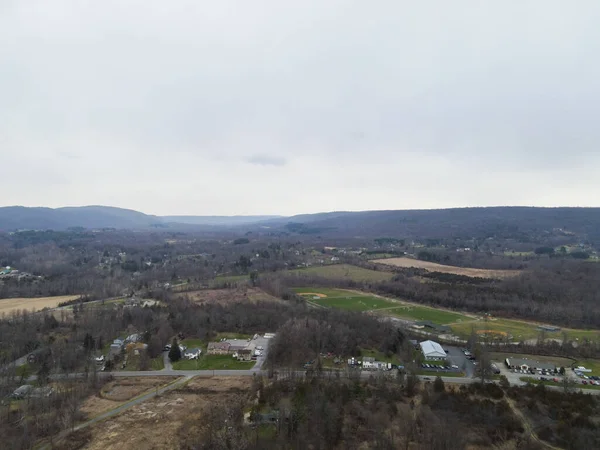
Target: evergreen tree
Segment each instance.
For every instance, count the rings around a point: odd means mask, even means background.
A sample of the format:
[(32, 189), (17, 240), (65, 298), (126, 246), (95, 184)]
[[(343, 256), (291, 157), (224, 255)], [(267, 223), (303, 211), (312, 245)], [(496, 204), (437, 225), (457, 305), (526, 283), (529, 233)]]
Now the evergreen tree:
[(181, 350), (178, 343), (177, 338), (173, 338), (172, 344), (168, 356), (171, 362), (175, 362), (180, 360), (181, 358)]
[(437, 376), (435, 379), (433, 387), (435, 392), (442, 392), (445, 390), (445, 386), (444, 382), (440, 376)]

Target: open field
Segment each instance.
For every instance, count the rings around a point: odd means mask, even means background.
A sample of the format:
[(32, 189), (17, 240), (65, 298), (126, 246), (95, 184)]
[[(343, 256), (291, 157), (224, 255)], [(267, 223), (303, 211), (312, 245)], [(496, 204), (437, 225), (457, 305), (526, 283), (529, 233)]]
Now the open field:
[(330, 279), (347, 280), (351, 280), (357, 282), (373, 282), (390, 280), (395, 275), (391, 272), (371, 270), (347, 264), (332, 264), (334, 265), (319, 266), (292, 270), (288, 271), (289, 274), (312, 275)]
[(395, 308), (386, 310), (384, 314), (419, 321), (429, 321), (436, 324), (443, 325), (466, 321), (472, 321), (473, 318), (459, 313), (417, 305), (409, 304)]
[(502, 270), (484, 269), (468, 268), (444, 265), (426, 261), (403, 257), (404, 258), (395, 258), (374, 260), (371, 262), (383, 265), (406, 268), (419, 268), (434, 272), (448, 273), (472, 277), (489, 278), (505, 278), (519, 275), (521, 271), (515, 270)]
[(91, 426), (87, 435), (83, 435), (83, 445), (68, 448), (84, 448), (88, 450), (108, 450), (155, 449), (173, 450), (181, 448), (189, 448), (198, 441), (190, 442), (185, 439), (194, 439), (200, 425), (206, 421), (211, 407), (220, 404), (230, 404), (241, 394), (248, 390), (252, 381), (250, 377), (214, 377), (212, 378), (195, 378), (186, 384), (171, 391), (135, 406), (116, 416)]
[(430, 321), (439, 325), (465, 321), (474, 321), (472, 317), (450, 311), (428, 307), (380, 297), (371, 294), (339, 289), (321, 288), (295, 288), (294, 291), (313, 303), (323, 306), (354, 311), (375, 311), (382, 314), (418, 321)]
[[(466, 339), (470, 336), (473, 329), (479, 334), (485, 333), (488, 329), (491, 333), (486, 333), (491, 336), (494, 332), (498, 333), (496, 337), (502, 339), (506, 337), (511, 341), (517, 342), (536, 339), (541, 336), (541, 331), (537, 328), (540, 324), (532, 322), (509, 319), (495, 319), (489, 320), (470, 321), (463, 323), (456, 323), (451, 326), (453, 332), (458, 336)], [(578, 340), (587, 339), (593, 341), (600, 341), (600, 330), (569, 329), (564, 328), (559, 331), (555, 332), (544, 331), (545, 339), (551, 339), (562, 340), (565, 333), (568, 340)]]
[(321, 306), (361, 312), (397, 306), (393, 301), (367, 294), (341, 289), (315, 288), (294, 288), (295, 292), (305, 297), (308, 301)]
[(20, 298), (0, 299), (0, 314), (8, 314), (13, 311), (19, 310), (38, 311), (44, 308), (56, 308), (59, 303), (72, 300), (79, 298), (79, 295), (69, 295), (65, 296), (44, 297), (36, 298)]
[(183, 359), (172, 364), (175, 370), (248, 370), (253, 368), (256, 363), (255, 361), (250, 361), (248, 362), (235, 360), (232, 355), (208, 355), (204, 354), (197, 360), (187, 360)]
[(121, 404), (156, 388), (168, 384), (178, 377), (132, 377), (117, 379), (108, 383), (102, 389), (99, 395), (92, 396), (86, 399), (81, 408), (81, 411), (87, 419), (91, 418), (117, 407)]
[(241, 301), (247, 302), (248, 301), (254, 302), (261, 301), (281, 301), (258, 288), (249, 288), (223, 289), (208, 289), (185, 292), (175, 294), (175, 297), (180, 298), (187, 298), (197, 303), (219, 303), (224, 304), (229, 303), (233, 303)]

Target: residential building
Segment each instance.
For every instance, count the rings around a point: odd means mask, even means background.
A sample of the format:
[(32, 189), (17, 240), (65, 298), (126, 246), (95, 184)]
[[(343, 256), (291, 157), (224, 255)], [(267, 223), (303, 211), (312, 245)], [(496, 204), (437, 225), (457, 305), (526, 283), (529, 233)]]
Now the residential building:
[(240, 361), (251, 361), (252, 359), (253, 351), (250, 349), (242, 349), (237, 352), (237, 359)]
[(199, 358), (202, 352), (203, 351), (199, 348), (194, 348), (190, 349), (186, 349), (182, 354), (183, 357), (189, 360), (195, 359)]
[(224, 354), (228, 354), (230, 349), (230, 346), (229, 342), (225, 341), (220, 341), (222, 342), (210, 342), (207, 347), (207, 353), (210, 354), (216, 354), (220, 355)]

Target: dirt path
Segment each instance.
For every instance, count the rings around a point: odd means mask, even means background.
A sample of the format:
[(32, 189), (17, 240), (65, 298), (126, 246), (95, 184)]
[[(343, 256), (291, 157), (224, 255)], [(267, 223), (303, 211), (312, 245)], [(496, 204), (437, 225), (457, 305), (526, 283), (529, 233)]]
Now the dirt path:
[(530, 422), (517, 406), (515, 404), (513, 400), (507, 396), (505, 396), (507, 401), (512, 410), (522, 422), (526, 432), (536, 441), (545, 447), (549, 449), (556, 450), (563, 450), (562, 448), (554, 446), (550, 444), (545, 441), (541, 440), (535, 431)]

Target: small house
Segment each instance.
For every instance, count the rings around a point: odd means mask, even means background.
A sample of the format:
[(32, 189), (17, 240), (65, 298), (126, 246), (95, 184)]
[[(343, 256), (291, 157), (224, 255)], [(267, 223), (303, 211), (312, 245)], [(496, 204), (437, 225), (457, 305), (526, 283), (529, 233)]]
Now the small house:
[(242, 349), (237, 352), (237, 357), (239, 361), (251, 361), (253, 352), (251, 349)]
[(191, 349), (186, 349), (186, 350), (182, 352), (182, 356), (186, 359), (190, 360), (197, 359), (201, 356), (202, 350), (199, 348), (193, 348)]

